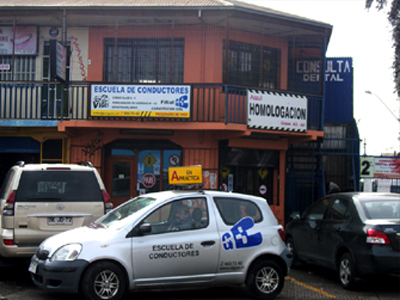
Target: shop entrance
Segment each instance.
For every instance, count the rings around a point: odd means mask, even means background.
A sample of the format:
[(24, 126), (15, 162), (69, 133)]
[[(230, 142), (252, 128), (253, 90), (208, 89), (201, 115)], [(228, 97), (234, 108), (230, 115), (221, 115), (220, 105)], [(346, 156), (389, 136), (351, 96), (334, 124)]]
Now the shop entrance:
[(182, 161), (181, 157), (182, 151), (178, 146), (168, 141), (129, 140), (118, 140), (105, 146), (105, 162), (104, 179), (107, 190), (110, 195), (112, 203), (116, 206), (134, 197), (151, 192), (156, 192), (170, 189), (168, 182), (168, 168), (172, 166), (180, 166)]
[(254, 195), (260, 196), (266, 198), (270, 204), (272, 204), (273, 196), (273, 182), (274, 170), (273, 168), (259, 167), (233, 166), (221, 166), (221, 182), (220, 189), (226, 191), (231, 191)]
[(279, 160), (278, 151), (251, 149), (232, 148), (222, 145), (220, 148), (220, 190), (233, 191), (260, 196), (266, 199), (271, 204), (275, 204), (274, 196), (277, 195), (277, 191), (275, 182), (277, 182), (277, 172)]
[(137, 195), (136, 178), (136, 156), (127, 156), (125, 157), (110, 157), (107, 161), (105, 183), (108, 188), (109, 193), (113, 203), (115, 207), (128, 199), (135, 197)]

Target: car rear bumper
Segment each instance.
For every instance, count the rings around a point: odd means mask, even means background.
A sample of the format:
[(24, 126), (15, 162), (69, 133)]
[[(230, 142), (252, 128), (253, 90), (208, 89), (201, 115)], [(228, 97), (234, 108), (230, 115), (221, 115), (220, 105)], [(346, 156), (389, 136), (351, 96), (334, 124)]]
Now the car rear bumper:
[(39, 244), (35, 245), (29, 244), (31, 245), (23, 245), (25, 246), (17, 245), (5, 245), (5, 240), (14, 241), (14, 231), (11, 229), (7, 229), (1, 228), (0, 231), (0, 255), (4, 257), (28, 257), (30, 258), (36, 251)]
[(88, 264), (88, 262), (84, 260), (79, 260), (63, 262), (50, 262), (47, 260), (38, 260), (36, 256), (33, 256), (31, 260), (31, 265), (29, 270), (31, 273), (31, 277), (35, 285), (45, 290), (69, 293), (77, 293), (79, 290), (79, 284), (82, 272)]
[(357, 265), (359, 274), (400, 274), (400, 264), (398, 263), (400, 259), (400, 252), (396, 251), (389, 245), (373, 245), (368, 252), (361, 255), (359, 257)]

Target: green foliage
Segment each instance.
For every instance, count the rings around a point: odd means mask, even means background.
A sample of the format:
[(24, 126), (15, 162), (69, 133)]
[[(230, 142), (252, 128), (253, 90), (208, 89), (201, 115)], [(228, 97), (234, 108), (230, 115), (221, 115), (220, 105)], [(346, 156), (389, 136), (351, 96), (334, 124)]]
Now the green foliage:
[[(392, 66), (394, 74), (395, 90), (394, 92), (400, 97), (400, 17), (400, 0), (392, 0), (390, 10), (388, 14), (388, 19), (390, 23), (393, 27), (392, 35), (394, 52), (394, 61)], [(366, 9), (370, 9), (374, 2), (377, 10), (382, 10), (387, 4), (388, 0), (366, 0)]]
[[(380, 10), (387, 4), (387, 0), (375, 0), (376, 3), (376, 7), (379, 11)], [(366, 0), (366, 8), (369, 9), (372, 5), (374, 1), (374, 0)]]

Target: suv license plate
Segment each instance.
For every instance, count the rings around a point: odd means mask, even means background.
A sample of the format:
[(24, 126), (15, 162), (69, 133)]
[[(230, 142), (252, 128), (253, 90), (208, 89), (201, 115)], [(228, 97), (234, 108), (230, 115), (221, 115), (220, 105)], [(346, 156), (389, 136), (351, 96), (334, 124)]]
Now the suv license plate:
[(71, 225), (73, 224), (72, 217), (49, 217), (47, 222), (49, 226), (50, 225)]

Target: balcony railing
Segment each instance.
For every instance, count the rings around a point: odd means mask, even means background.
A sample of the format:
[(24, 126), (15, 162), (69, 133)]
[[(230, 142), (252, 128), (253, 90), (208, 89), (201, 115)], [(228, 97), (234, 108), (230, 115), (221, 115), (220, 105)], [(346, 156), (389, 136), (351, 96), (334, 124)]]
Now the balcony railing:
[[(72, 83), (46, 82), (4, 82), (0, 83), (0, 119), (15, 120), (87, 120), (99, 118), (90, 116), (90, 89), (91, 83), (86, 82)], [(192, 109), (190, 118), (183, 121), (187, 122), (215, 122), (247, 124), (247, 96), (246, 87), (215, 84), (192, 84)], [(306, 95), (308, 100), (308, 130), (323, 130), (322, 121), (322, 96)], [(170, 122), (177, 119), (153, 119), (147, 121), (160, 120)], [(140, 118), (128, 118), (132, 121), (140, 121)], [(117, 119), (109, 117), (108, 120)]]

